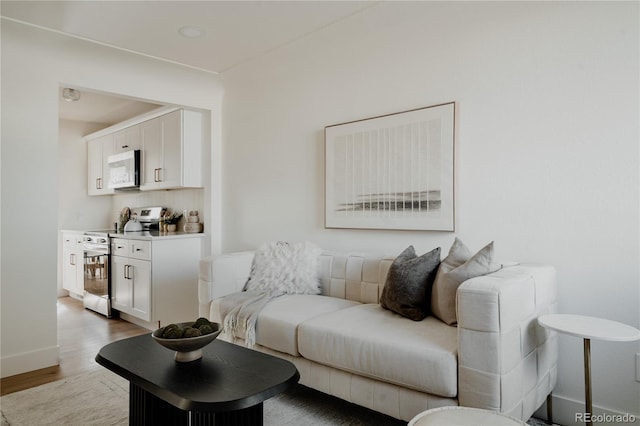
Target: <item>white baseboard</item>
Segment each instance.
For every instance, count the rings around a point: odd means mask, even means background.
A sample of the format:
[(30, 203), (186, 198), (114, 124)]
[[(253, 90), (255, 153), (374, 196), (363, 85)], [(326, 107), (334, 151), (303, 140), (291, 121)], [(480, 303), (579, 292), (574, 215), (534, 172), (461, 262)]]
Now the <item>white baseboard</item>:
[[(553, 423), (564, 426), (585, 426), (585, 421), (581, 421), (580, 416), (584, 416), (585, 408), (584, 401), (578, 401), (559, 395), (552, 395)], [(597, 406), (593, 406), (593, 426), (618, 425), (640, 426), (640, 413), (623, 413), (614, 411)], [(547, 420), (546, 402), (533, 416)]]
[(49, 347), (30, 352), (26, 352), (10, 356), (4, 357), (0, 360), (0, 377), (4, 378), (18, 374), (53, 366), (59, 365), (60, 355), (60, 349), (58, 345)]
[(119, 317), (124, 320), (140, 326), (148, 329), (149, 330), (154, 331), (159, 328), (159, 323), (157, 322), (148, 322), (127, 314), (125, 313), (120, 312)]

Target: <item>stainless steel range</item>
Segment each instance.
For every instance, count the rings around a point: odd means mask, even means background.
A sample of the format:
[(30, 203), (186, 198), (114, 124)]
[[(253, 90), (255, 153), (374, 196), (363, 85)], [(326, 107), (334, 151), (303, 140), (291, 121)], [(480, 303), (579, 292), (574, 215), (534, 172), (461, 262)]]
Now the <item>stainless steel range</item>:
[(111, 318), (113, 314), (111, 307), (110, 252), (110, 248), (109, 231), (105, 230), (103, 231), (87, 231), (83, 237), (84, 265), (84, 294), (83, 299), (84, 307), (104, 315), (108, 318)]
[(137, 218), (137, 220), (141, 225), (143, 230), (158, 229), (158, 225), (160, 220), (164, 217), (167, 212), (167, 207), (140, 207), (138, 208), (131, 208), (131, 216)]

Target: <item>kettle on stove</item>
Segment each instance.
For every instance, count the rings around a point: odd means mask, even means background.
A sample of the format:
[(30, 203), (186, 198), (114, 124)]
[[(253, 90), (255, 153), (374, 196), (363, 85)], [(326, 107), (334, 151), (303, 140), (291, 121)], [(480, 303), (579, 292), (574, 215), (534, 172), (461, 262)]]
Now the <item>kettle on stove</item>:
[(134, 215), (125, 225), (124, 228), (124, 232), (138, 232), (142, 231), (142, 227), (141, 223), (137, 221), (137, 216)]

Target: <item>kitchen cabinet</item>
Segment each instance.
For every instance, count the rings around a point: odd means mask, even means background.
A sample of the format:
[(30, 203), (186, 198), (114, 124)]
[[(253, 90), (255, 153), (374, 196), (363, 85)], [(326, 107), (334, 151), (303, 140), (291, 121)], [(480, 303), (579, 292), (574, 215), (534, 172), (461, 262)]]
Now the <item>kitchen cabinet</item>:
[(141, 240), (133, 238), (112, 238), (112, 307), (120, 312), (158, 327), (173, 323), (195, 320), (198, 316), (198, 298), (197, 294), (198, 276), (198, 263), (201, 256), (202, 238), (195, 238)]
[(112, 307), (117, 310), (134, 316), (145, 321), (151, 321), (151, 262), (122, 256), (112, 256)]
[(128, 151), (141, 149), (141, 125), (134, 125), (113, 133), (114, 149), (115, 153), (119, 153)]
[(151, 321), (151, 243), (144, 241), (114, 239), (112, 246), (112, 307), (120, 311), (134, 316), (145, 321)]
[(62, 266), (62, 284), (63, 288), (71, 293), (75, 296), (82, 296), (84, 292), (84, 262), (82, 242), (83, 233), (65, 232), (62, 233), (62, 251), (63, 255)]
[(113, 135), (109, 134), (87, 142), (88, 183), (88, 195), (100, 195), (113, 194), (114, 190), (108, 187), (108, 169), (107, 162), (108, 156), (114, 154), (114, 142)]
[(203, 162), (202, 158), (203, 142), (203, 122), (201, 112), (172, 108), (164, 108), (149, 114), (137, 117), (85, 136), (88, 144), (88, 195), (112, 194), (116, 192), (108, 187), (108, 171), (107, 156), (137, 149), (141, 150), (141, 181), (140, 190), (157, 190), (186, 187), (193, 188), (203, 187)]
[(185, 187), (202, 187), (202, 120), (201, 113), (180, 109), (145, 122), (141, 124), (142, 144), (142, 175), (141, 190), (152, 190)]

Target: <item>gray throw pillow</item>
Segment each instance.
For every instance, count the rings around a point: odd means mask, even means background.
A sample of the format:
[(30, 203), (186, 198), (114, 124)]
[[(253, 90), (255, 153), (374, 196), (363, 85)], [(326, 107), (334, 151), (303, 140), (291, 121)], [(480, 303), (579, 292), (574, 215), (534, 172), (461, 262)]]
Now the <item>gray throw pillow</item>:
[(440, 264), (431, 294), (431, 308), (433, 315), (449, 325), (457, 325), (456, 304), (456, 295), (458, 287), (466, 280), (492, 272), (492, 265), (494, 248), (492, 241), (474, 255), (458, 238), (456, 238), (447, 256)]
[(440, 247), (418, 257), (413, 246), (408, 246), (393, 262), (389, 269), (380, 300), (381, 306), (415, 321), (420, 321), (430, 314), (430, 301), (431, 289), (440, 260)]

